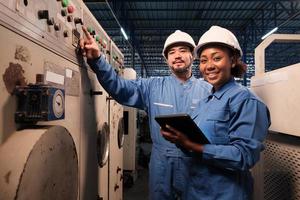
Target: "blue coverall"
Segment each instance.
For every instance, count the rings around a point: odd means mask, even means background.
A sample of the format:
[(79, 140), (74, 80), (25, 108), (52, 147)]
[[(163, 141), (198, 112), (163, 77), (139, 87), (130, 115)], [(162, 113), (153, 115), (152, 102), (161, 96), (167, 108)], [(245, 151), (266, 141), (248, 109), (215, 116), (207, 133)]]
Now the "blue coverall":
[(202, 156), (195, 156), (191, 164), (189, 184), (186, 199), (191, 200), (242, 200), (251, 199), (251, 195), (253, 191), (253, 181), (249, 170), (260, 159), (260, 152), (264, 149), (263, 140), (265, 139), (270, 123), (269, 111), (265, 104), (260, 100), (246, 88), (236, 83), (233, 78), (217, 91), (213, 93), (199, 103), (199, 108), (196, 108), (192, 115), (194, 120), (209, 140), (211, 144), (205, 144)]
[(165, 77), (160, 77), (145, 79), (129, 80), (125, 80), (117, 75), (111, 66), (105, 60), (104, 55), (97, 59), (87, 61), (96, 74), (100, 83), (107, 92), (117, 101), (121, 104), (134, 107), (145, 110), (148, 114), (151, 134), (151, 138), (153, 143), (149, 167), (149, 189), (150, 199), (155, 200), (173, 200), (175, 193), (180, 196), (186, 191), (188, 172), (191, 159), (190, 155), (187, 155), (173, 144), (166, 140), (161, 136), (159, 124), (153, 119), (156, 115), (176, 113), (191, 113), (201, 99), (208, 96), (212, 86), (205, 81), (194, 78), (193, 75), (190, 79), (183, 83), (173, 75)]

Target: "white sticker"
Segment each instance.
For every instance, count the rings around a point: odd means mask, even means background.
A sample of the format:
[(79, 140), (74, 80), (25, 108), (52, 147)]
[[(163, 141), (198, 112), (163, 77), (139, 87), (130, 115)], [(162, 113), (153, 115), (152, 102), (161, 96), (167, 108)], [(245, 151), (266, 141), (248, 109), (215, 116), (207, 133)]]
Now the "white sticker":
[(72, 78), (72, 73), (74, 72), (70, 69), (66, 69), (66, 77), (68, 78)]
[(64, 76), (59, 74), (57, 74), (53, 72), (47, 71), (46, 74), (46, 81), (52, 82), (57, 84), (64, 85)]

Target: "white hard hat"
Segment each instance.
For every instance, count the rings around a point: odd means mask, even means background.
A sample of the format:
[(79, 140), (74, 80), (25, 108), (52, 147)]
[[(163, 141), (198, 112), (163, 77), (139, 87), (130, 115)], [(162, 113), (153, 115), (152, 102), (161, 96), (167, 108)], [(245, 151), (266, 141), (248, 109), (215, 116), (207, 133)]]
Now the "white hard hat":
[(225, 45), (237, 50), (240, 54), (241, 57), (243, 54), (242, 50), (237, 39), (233, 33), (227, 29), (223, 28), (219, 26), (212, 26), (209, 30), (204, 33), (200, 38), (197, 46), (195, 47), (194, 52), (195, 57), (198, 58), (199, 56), (200, 51), (203, 46), (210, 43), (218, 43), (225, 44)]
[(162, 53), (166, 60), (167, 58), (167, 51), (169, 46), (178, 43), (183, 43), (192, 48), (192, 52), (195, 47), (195, 43), (192, 37), (188, 34), (179, 30), (177, 30), (173, 33), (166, 39)]

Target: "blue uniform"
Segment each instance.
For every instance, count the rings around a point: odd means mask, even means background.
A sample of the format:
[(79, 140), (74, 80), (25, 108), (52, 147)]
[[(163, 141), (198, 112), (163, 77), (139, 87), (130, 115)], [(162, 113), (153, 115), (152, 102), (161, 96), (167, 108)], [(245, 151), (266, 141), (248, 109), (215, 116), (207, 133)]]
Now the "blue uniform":
[(253, 185), (252, 177), (249, 170), (259, 159), (260, 153), (264, 148), (263, 141), (266, 136), (270, 121), (269, 113), (268, 109), (261, 100), (260, 100), (246, 88), (238, 84), (232, 79), (216, 91), (199, 103), (199, 106), (192, 115), (196, 123), (207, 137), (211, 144), (204, 145), (203, 155), (200, 157), (195, 156), (192, 162), (190, 173), (190, 178), (186, 200), (213, 200), (217, 199), (226, 200), (241, 200), (250, 199), (253, 191), (252, 185)]
[(186, 113), (191, 114), (194, 109), (202, 98), (207, 97), (211, 89), (211, 85), (202, 80), (197, 79), (192, 76), (190, 79), (183, 83), (173, 75), (165, 77), (160, 77), (145, 79), (129, 80), (125, 80), (117, 75), (110, 65), (106, 61), (102, 55), (100, 59), (92, 60), (88, 60), (89, 64), (96, 74), (100, 83), (105, 89), (115, 100), (124, 105), (130, 106), (145, 110), (148, 114), (152, 141), (153, 143), (149, 168), (149, 179), (150, 177), (149, 189), (150, 199), (158, 200), (170, 200), (174, 199), (174, 193), (181, 194), (186, 191), (188, 171), (192, 158), (184, 153), (173, 144), (163, 138), (160, 132), (160, 128), (154, 118), (156, 115), (176, 113)]

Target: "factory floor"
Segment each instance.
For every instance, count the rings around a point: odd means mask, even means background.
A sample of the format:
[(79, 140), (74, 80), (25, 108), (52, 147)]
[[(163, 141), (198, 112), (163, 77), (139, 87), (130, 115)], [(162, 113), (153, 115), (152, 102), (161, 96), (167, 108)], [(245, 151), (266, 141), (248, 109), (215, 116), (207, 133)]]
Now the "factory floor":
[(124, 184), (123, 195), (123, 199), (126, 200), (147, 200), (149, 195), (148, 194), (148, 170), (147, 168), (139, 167), (136, 174), (136, 179), (133, 183), (126, 186)]

